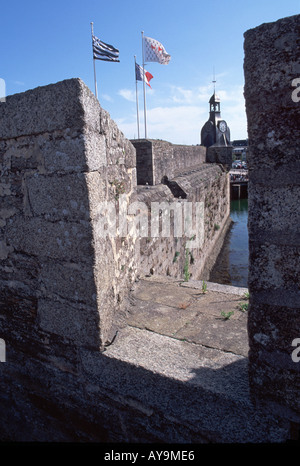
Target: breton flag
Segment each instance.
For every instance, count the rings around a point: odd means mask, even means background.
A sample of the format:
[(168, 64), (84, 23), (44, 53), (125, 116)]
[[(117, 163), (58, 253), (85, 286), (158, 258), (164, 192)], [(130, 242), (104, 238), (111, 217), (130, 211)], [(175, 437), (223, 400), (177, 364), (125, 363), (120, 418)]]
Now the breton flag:
[(171, 58), (171, 57), (166, 51), (164, 47), (161, 43), (156, 40), (149, 37), (144, 37), (144, 43), (145, 61), (148, 62), (157, 62), (164, 65), (168, 64)]
[(150, 81), (153, 77), (153, 76), (150, 72), (146, 71), (146, 73), (143, 68), (144, 67), (142, 67), (136, 63), (135, 64), (136, 80), (141, 81), (145, 81), (145, 82), (151, 89)]
[(95, 59), (102, 60), (106, 61), (119, 62), (119, 52), (116, 48), (111, 45), (105, 43), (98, 39), (96, 36), (92, 35), (93, 49), (93, 58)]

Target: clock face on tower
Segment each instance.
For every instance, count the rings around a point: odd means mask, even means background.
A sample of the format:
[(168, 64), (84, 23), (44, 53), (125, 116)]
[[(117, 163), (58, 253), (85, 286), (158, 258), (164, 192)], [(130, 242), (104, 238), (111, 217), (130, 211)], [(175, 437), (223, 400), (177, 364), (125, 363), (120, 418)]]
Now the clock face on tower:
[(227, 125), (225, 121), (223, 120), (221, 120), (218, 124), (219, 130), (223, 133), (225, 133), (227, 129)]

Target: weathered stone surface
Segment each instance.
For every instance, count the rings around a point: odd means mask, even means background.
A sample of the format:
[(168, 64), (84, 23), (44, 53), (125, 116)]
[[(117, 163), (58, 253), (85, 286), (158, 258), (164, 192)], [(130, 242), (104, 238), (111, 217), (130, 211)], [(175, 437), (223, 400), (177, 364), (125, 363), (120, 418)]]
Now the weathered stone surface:
[[(291, 179), (290, 179), (288, 174), (286, 174), (287, 180), (284, 185), (278, 186), (277, 183), (272, 186), (268, 183), (265, 187), (264, 191), (261, 190), (261, 186), (256, 178), (251, 182), (251, 198), (253, 203), (260, 212), (260, 216), (254, 217), (249, 228), (256, 230), (260, 229), (266, 232), (273, 230), (278, 232), (281, 236), (288, 235), (294, 231), (296, 231), (300, 223), (300, 213), (299, 209), (300, 201), (300, 193), (299, 186), (290, 183)], [(286, 184), (290, 184), (289, 189), (289, 203), (285, 203), (286, 197)], [(280, 183), (285, 183), (282, 179)]]
[[(116, 191), (121, 183), (127, 206), (136, 181), (134, 149), (100, 105), (97, 100), (81, 80), (73, 79), (9, 97), (0, 110), (1, 131), (0, 136), (1, 170), (3, 175), (0, 188), (0, 225), (1, 291), (9, 307), (26, 307), (27, 298), (35, 300), (35, 313), (43, 331), (63, 336), (65, 331), (69, 339), (73, 338), (80, 344), (87, 344), (90, 337), (79, 334), (89, 327), (88, 322), (98, 322), (93, 328), (90, 344), (97, 347), (109, 339), (114, 323), (114, 314), (135, 277), (136, 269), (133, 238), (128, 239), (128, 248), (117, 250), (115, 237), (102, 238), (98, 210), (104, 200), (115, 204), (120, 193)], [(132, 270), (125, 269), (122, 274), (117, 273), (121, 262), (127, 260)], [(10, 291), (14, 292), (15, 305)]]
[(78, 346), (95, 346), (99, 345), (99, 338), (97, 334), (99, 331), (99, 318), (96, 314), (93, 307), (89, 307), (79, 302), (73, 303), (63, 300), (61, 302), (57, 301), (53, 299), (38, 299), (37, 317), (38, 323), (41, 329), (48, 333), (53, 333), (67, 339), (75, 341)]
[(67, 128), (77, 129), (82, 127), (84, 123), (84, 109), (82, 105), (81, 95), (85, 86), (81, 80), (77, 79), (71, 79), (57, 83), (27, 91), (21, 94), (12, 95), (6, 98), (6, 104), (0, 106), (0, 138), (5, 140), (27, 135), (36, 135), (50, 131), (61, 130)]
[[(164, 208), (167, 213), (164, 217), (164, 221), (169, 225), (172, 233), (165, 237), (161, 229), (157, 238), (150, 235), (151, 226), (149, 221), (149, 235), (140, 241), (141, 250), (140, 255), (140, 268), (145, 274), (149, 274), (153, 270), (160, 275), (167, 275), (175, 277), (184, 278), (184, 270), (188, 270), (189, 278), (196, 279), (202, 278), (207, 279), (219, 253), (226, 233), (229, 227), (230, 199), (228, 174), (218, 165), (204, 164), (178, 170), (178, 175), (170, 180), (184, 194), (185, 198), (178, 197), (170, 188), (159, 186), (154, 186), (147, 188), (139, 186), (138, 191), (138, 200), (146, 205), (150, 216), (155, 217), (153, 202)], [(185, 206), (187, 202), (192, 209), (192, 224), (187, 228), (183, 225), (179, 236), (172, 228), (175, 216), (186, 215)], [(203, 202), (203, 216), (197, 238), (196, 226), (200, 216), (195, 206)], [(171, 215), (167, 210), (176, 207), (179, 213)], [(195, 238), (194, 246), (189, 248), (188, 242), (191, 238)]]
[[(118, 373), (113, 382), (119, 394), (123, 393), (123, 400), (131, 399), (131, 405), (147, 414), (148, 420), (146, 430), (152, 432), (156, 413), (162, 409), (166, 414), (164, 431), (166, 440), (171, 442), (190, 441), (197, 443), (206, 442), (269, 442), (280, 441), (286, 434), (287, 426), (280, 422), (276, 423), (267, 412), (260, 412), (260, 417), (249, 397), (247, 359), (242, 356), (177, 340), (141, 329), (127, 328), (122, 331), (115, 344), (106, 350), (107, 359), (93, 362), (90, 358), (85, 357), (84, 364), (87, 371), (94, 370), (94, 376), (105, 368), (105, 372), (109, 378), (114, 374), (108, 371), (109, 366), (117, 357), (119, 362), (116, 366)], [(127, 429), (127, 439), (133, 441), (136, 432), (133, 425), (133, 430)], [(111, 385), (112, 379), (106, 379), (105, 386)], [(181, 434), (179, 426), (186, 426)], [(160, 428), (155, 428), (157, 435)]]
[(89, 220), (90, 216), (89, 211), (89, 202), (85, 176), (82, 172), (70, 175), (42, 175), (35, 173), (24, 178), (24, 190), (26, 191), (28, 206), (32, 216), (41, 216), (48, 220), (54, 221), (59, 220), (77, 221), (84, 220)]
[(175, 145), (166, 141), (156, 140), (131, 140), (132, 143), (136, 149), (137, 153), (136, 161), (138, 173), (137, 183), (143, 185), (158, 185), (162, 183), (165, 177), (170, 179), (175, 177), (177, 174), (190, 167), (202, 164), (205, 160), (206, 149), (202, 146), (191, 146)]
[[(35, 144), (35, 151), (39, 151), (39, 158), (43, 163), (43, 171), (51, 173), (86, 172), (96, 170), (106, 164), (106, 147), (104, 137), (96, 133), (96, 135), (89, 130), (85, 129), (81, 131), (75, 128), (68, 128), (63, 131), (56, 131), (39, 136)], [(86, 157), (81, 157), (83, 152)]]
[(83, 263), (76, 263), (72, 257), (72, 262), (45, 261), (40, 264), (39, 278), (44, 296), (49, 298), (53, 297), (57, 299), (61, 298), (65, 299), (69, 303), (85, 303), (92, 307), (97, 302), (97, 295), (95, 285), (93, 278), (93, 269), (89, 262)]
[(72, 260), (76, 261), (81, 259), (84, 261), (89, 261), (93, 253), (92, 248), (92, 229), (90, 223), (86, 221), (83, 223), (78, 223), (61, 220), (57, 222), (46, 221), (42, 218), (28, 218), (25, 223), (21, 217), (17, 217), (8, 224), (6, 231), (6, 235), (7, 241), (14, 250), (20, 252), (24, 252), (30, 255), (70, 261)]
[[(214, 291), (211, 283), (206, 283), (209, 291), (202, 293), (202, 281), (178, 282), (170, 278), (165, 280), (161, 277), (143, 279), (136, 285), (131, 293), (127, 321), (129, 325), (200, 345), (242, 355), (247, 357), (248, 353), (247, 322), (247, 312), (242, 310), (240, 304), (246, 304), (247, 300), (235, 286), (228, 291), (225, 286), (220, 285), (218, 290)], [(164, 293), (160, 293), (163, 287)], [(228, 320), (224, 316), (229, 315)]]
[[(216, 316), (224, 307), (221, 298), (207, 300), (208, 316), (204, 313), (198, 289), (156, 283), (148, 292), (140, 315), (131, 313), (132, 323), (142, 329), (132, 329), (126, 320), (130, 309), (131, 290), (138, 286), (138, 275), (163, 273), (166, 277), (206, 273), (217, 254), (229, 221), (229, 177), (220, 166), (204, 164), (203, 148), (172, 145), (163, 141), (152, 141), (156, 158), (153, 174), (156, 181), (167, 174), (168, 184), (137, 187), (136, 151), (82, 81), (70, 80), (44, 89), (34, 90), (8, 99), (0, 115), (0, 162), (3, 175), (0, 186), (0, 334), (6, 344), (7, 364), (0, 364), (0, 435), (3, 440), (34, 441), (134, 441), (185, 442), (282, 440), (288, 437), (286, 424), (261, 411), (259, 416), (249, 397), (247, 379), (246, 341), (236, 328), (245, 325), (245, 314), (226, 322)], [(177, 238), (172, 234), (159, 238), (132, 234), (136, 221), (136, 207), (147, 208), (153, 202), (164, 202), (164, 211), (172, 201), (181, 206), (197, 202), (204, 203), (204, 242), (198, 251), (186, 249), (188, 237)], [(120, 214), (122, 200), (125, 205), (125, 218), (130, 229), (121, 230), (118, 217), (116, 232), (103, 235), (103, 231), (113, 219), (102, 208), (109, 204), (113, 216)], [(29, 113), (31, 118), (11, 117), (17, 111)], [(224, 323), (228, 334), (225, 340), (219, 336)]]
[(249, 371), (252, 393), (260, 402), (266, 403), (267, 407), (299, 425), (300, 419), (299, 390), (299, 375), (300, 365), (292, 360), (292, 341), (300, 336), (300, 322), (298, 317), (300, 305), (300, 275), (299, 264), (300, 250), (299, 209), (299, 117), (300, 103), (291, 97), (295, 88), (292, 84), (295, 78), (299, 78), (300, 72), (299, 38), (300, 16), (296, 15), (276, 22), (262, 25), (245, 33), (245, 94), (250, 148), (248, 157), (249, 175), (249, 247), (250, 253), (249, 276), (250, 306), (248, 326), (249, 331), (250, 357)]
[(232, 166), (232, 162), (233, 148), (232, 146), (218, 146), (217, 144), (211, 146), (207, 148), (206, 161), (210, 163), (218, 163), (223, 165), (228, 171), (230, 170)]

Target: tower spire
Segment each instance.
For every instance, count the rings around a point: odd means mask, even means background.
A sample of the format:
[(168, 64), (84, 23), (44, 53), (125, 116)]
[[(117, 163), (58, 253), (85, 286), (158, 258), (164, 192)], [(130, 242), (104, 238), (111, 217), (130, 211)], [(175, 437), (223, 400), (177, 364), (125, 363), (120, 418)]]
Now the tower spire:
[(214, 88), (214, 95), (215, 93), (215, 85), (216, 81), (215, 76), (215, 70), (213, 66), (213, 81), (212, 81)]

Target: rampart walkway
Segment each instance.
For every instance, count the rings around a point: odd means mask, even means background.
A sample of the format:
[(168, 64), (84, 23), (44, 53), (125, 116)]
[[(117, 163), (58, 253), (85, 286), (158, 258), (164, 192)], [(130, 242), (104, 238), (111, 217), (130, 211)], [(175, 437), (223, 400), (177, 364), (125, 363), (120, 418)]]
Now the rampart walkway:
[[(142, 430), (148, 437), (150, 431), (154, 442), (161, 437), (160, 429), (164, 426), (164, 442), (267, 442), (279, 442), (287, 438), (286, 427), (252, 403), (248, 383), (248, 361), (247, 312), (240, 310), (239, 303), (246, 304), (245, 289), (207, 283), (207, 293), (202, 293), (202, 282), (184, 282), (172, 279), (152, 276), (140, 280), (131, 292), (127, 308), (127, 326), (120, 330), (113, 344), (105, 349), (106, 366), (118, 361), (118, 373), (110, 372), (109, 386), (114, 386), (118, 400), (125, 400), (135, 412), (135, 422), (138, 426), (140, 415), (148, 417), (147, 423), (143, 422)], [(127, 431), (128, 439), (134, 440), (133, 432)], [(128, 368), (122, 373), (122, 364)]]
[(192, 281), (186, 282), (179, 280), (151, 277), (139, 281), (131, 295), (131, 304), (129, 308), (128, 325), (144, 329), (180, 340), (244, 356), (248, 356), (247, 317), (246, 307), (249, 301), (244, 296), (248, 288), (241, 288), (204, 282), (207, 286), (206, 293), (202, 289), (204, 284), (200, 281)]

